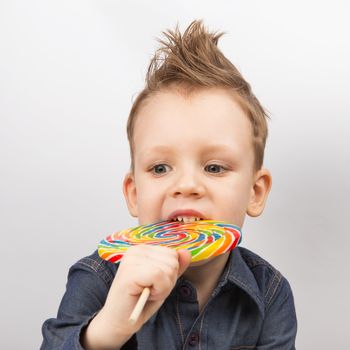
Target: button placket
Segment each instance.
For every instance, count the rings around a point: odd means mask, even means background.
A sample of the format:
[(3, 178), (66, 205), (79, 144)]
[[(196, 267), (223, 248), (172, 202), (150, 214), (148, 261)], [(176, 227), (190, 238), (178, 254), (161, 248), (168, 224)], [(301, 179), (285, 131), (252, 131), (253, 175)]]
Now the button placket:
[(186, 298), (190, 298), (192, 296), (192, 292), (190, 287), (185, 285), (182, 285), (180, 288), (180, 292), (183, 297)]
[(188, 340), (189, 338), (188, 342), (188, 345), (192, 347), (193, 347), (197, 346), (199, 341), (199, 337), (198, 333), (193, 332), (193, 333), (190, 334)]
[[(178, 301), (177, 317), (180, 328), (180, 333), (183, 341), (183, 345), (182, 350), (196, 349), (200, 348), (200, 335), (196, 326), (198, 323), (200, 314), (198, 304), (196, 289), (192, 286), (190, 282), (183, 280), (178, 284), (177, 291)], [(184, 308), (180, 314), (180, 304)], [(184, 317), (184, 324), (182, 321), (180, 317)]]

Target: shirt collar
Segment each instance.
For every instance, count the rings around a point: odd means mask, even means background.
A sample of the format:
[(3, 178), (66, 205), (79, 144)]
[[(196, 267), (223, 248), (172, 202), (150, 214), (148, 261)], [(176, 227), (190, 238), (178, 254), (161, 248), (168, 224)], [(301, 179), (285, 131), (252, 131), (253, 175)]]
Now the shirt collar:
[[(264, 317), (265, 309), (263, 298), (260, 291), (259, 287), (253, 274), (245, 259), (243, 257), (241, 253), (241, 247), (237, 247), (231, 251), (225, 267), (217, 286), (216, 287), (213, 292), (213, 296), (217, 295), (224, 286), (229, 288), (232, 284), (246, 292), (253, 300), (256, 304), (263, 318)], [(182, 275), (177, 281), (176, 286), (173, 290), (171, 294), (175, 295), (175, 290), (179, 288), (183, 283), (184, 279)]]
[(241, 252), (240, 247), (236, 247), (231, 253), (219, 283), (216, 289), (218, 290), (229, 282), (235, 285), (246, 292), (254, 301), (257, 305), (262, 316), (264, 316), (264, 310), (265, 310), (263, 298), (260, 291), (259, 287), (253, 274), (251, 270), (242, 256)]

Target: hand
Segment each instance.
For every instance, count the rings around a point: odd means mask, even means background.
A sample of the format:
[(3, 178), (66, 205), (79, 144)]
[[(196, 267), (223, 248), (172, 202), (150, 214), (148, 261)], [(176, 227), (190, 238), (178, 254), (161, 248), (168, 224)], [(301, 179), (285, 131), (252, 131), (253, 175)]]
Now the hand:
[[(124, 344), (134, 333), (138, 331), (147, 320), (158, 310), (170, 293), (174, 286), (178, 277), (185, 271), (191, 261), (191, 254), (186, 250), (176, 251), (170, 248), (158, 246), (144, 245), (138, 245), (130, 248), (123, 258), (121, 262), (116, 275), (110, 289), (104, 306), (94, 319), (91, 322), (87, 329), (83, 339), (86, 349), (95, 349), (99, 348), (108, 349), (113, 349)], [(129, 323), (128, 320), (138, 300), (141, 293), (145, 287), (150, 287), (150, 295), (146, 304), (137, 322), (133, 324)]]

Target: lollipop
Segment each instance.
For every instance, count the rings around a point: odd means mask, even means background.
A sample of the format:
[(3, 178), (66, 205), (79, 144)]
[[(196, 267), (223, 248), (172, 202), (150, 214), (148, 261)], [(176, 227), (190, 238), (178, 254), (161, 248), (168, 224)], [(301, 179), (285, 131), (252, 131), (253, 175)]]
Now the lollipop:
[[(126, 229), (110, 235), (100, 242), (98, 246), (98, 253), (101, 258), (111, 262), (118, 263), (130, 246), (139, 244), (158, 245), (170, 247), (176, 250), (183, 249), (187, 249), (191, 254), (192, 262), (194, 262), (214, 257), (234, 249), (241, 242), (241, 232), (239, 228), (231, 224), (219, 221), (209, 220), (201, 220), (190, 223), (170, 222), (166, 221), (153, 224), (139, 226), (134, 228)], [(137, 303), (134, 308), (129, 319), (130, 322), (136, 322), (141, 313), (146, 302), (150, 294), (150, 288), (145, 287), (142, 292)]]
[(110, 235), (100, 242), (98, 248), (98, 252), (101, 258), (111, 262), (118, 263), (130, 246), (141, 244), (166, 246), (176, 250), (183, 249), (188, 249), (192, 257), (192, 262), (203, 260), (222, 254), (231, 250), (239, 244), (241, 239), (241, 230), (236, 226), (225, 222), (210, 220), (202, 220), (189, 223), (171, 222), (166, 221), (153, 224), (139, 226), (134, 228), (126, 229)]

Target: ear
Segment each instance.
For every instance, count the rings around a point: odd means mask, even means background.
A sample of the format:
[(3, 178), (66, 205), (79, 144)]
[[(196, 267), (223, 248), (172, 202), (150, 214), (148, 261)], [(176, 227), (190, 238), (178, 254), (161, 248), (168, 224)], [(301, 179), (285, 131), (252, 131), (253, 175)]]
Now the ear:
[(249, 216), (256, 217), (260, 215), (263, 212), (268, 195), (271, 188), (272, 182), (272, 178), (270, 173), (266, 168), (262, 168), (256, 172), (254, 179), (253, 188), (252, 186), (250, 201), (247, 209), (247, 213)]
[(129, 212), (133, 217), (137, 217), (138, 216), (137, 209), (137, 196), (136, 185), (134, 177), (134, 175), (130, 172), (126, 174), (126, 175), (123, 182), (123, 191)]

